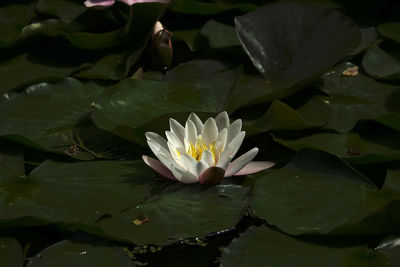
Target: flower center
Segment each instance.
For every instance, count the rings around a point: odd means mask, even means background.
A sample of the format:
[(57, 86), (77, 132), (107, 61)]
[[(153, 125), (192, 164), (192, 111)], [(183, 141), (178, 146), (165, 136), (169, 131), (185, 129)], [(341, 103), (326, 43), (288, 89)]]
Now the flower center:
[(218, 161), (219, 156), (222, 151), (222, 148), (217, 151), (216, 147), (216, 143), (215, 141), (208, 145), (208, 147), (201, 135), (199, 135), (196, 140), (194, 144), (191, 142), (188, 147), (186, 154), (191, 156), (198, 161), (200, 161), (202, 157), (203, 152), (207, 150), (210, 151), (213, 157), (214, 162)]

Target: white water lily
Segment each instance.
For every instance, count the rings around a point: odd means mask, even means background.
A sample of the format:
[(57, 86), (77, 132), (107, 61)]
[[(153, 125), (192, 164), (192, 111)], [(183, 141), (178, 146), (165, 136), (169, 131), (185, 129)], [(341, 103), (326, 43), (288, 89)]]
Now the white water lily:
[(159, 160), (143, 155), (144, 162), (164, 177), (182, 182), (188, 184), (199, 182), (203, 184), (211, 184), (218, 183), (225, 177), (229, 177), (235, 175), (245, 175), (255, 173), (272, 167), (275, 163), (266, 161), (252, 161), (258, 152), (258, 148), (254, 148), (232, 161), (240, 147), (245, 136), (245, 132), (241, 131), (242, 121), (239, 119), (230, 124), (227, 112), (223, 111), (215, 118), (208, 118), (204, 124), (195, 113), (191, 113), (184, 127), (174, 119), (170, 118), (170, 130), (165, 132), (167, 139), (155, 133), (151, 132), (146, 133), (147, 142), (150, 148)]

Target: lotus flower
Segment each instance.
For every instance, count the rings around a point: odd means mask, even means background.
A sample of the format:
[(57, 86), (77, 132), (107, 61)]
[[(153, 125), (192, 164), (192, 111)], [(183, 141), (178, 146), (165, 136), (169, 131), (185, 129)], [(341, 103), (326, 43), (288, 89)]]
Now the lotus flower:
[(161, 175), (167, 178), (181, 182), (186, 184), (190, 184), (199, 182), (203, 184), (214, 184), (218, 183), (225, 177), (229, 177), (235, 175), (245, 175), (255, 173), (272, 167), (275, 163), (264, 161), (250, 161), (255, 157), (258, 152), (258, 148), (254, 148), (232, 161), (242, 143), (245, 136), (245, 132), (241, 131), (242, 121), (239, 119), (230, 124), (228, 114), (224, 111), (215, 118), (208, 118), (204, 124), (195, 113), (191, 113), (184, 127), (174, 119), (170, 118), (170, 131), (165, 132), (167, 140), (158, 134), (151, 132), (146, 133), (147, 142), (150, 148), (159, 160), (143, 155), (142, 157), (145, 163)]
[[(115, 2), (115, 0), (88, 0), (83, 3), (88, 7), (107, 7), (112, 6)], [(116, 0), (122, 2), (128, 5), (132, 5), (138, 3), (158, 2), (163, 3), (168, 3), (171, 1), (169, 0)]]

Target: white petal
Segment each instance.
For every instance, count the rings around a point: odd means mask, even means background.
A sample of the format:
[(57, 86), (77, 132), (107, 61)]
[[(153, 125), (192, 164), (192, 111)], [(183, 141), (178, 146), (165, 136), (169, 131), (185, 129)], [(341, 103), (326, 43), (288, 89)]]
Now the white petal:
[(209, 168), (209, 165), (203, 161), (202, 162), (201, 160), (197, 162), (196, 167), (196, 176), (199, 177), (200, 177), (200, 176), (205, 170)]
[(226, 170), (232, 159), (232, 157), (221, 157), (217, 163), (216, 166), (217, 167), (224, 168), (222, 169)]
[(208, 165), (209, 167), (214, 166), (215, 166), (214, 158), (213, 158), (212, 154), (209, 150), (205, 150), (202, 154), (201, 161), (202, 161)]
[(189, 171), (186, 171), (174, 165), (171, 170), (174, 176), (181, 182), (187, 184), (197, 183), (198, 181), (198, 177), (197, 177)]
[(242, 131), (229, 143), (227, 144), (225, 149), (226, 150), (222, 151), (226, 153), (226, 156), (233, 158), (236, 154), (240, 147), (243, 141), (245, 136), (245, 132), (243, 131)]
[(208, 146), (214, 142), (215, 141), (216, 141), (218, 134), (218, 128), (217, 128), (215, 120), (212, 118), (210, 118), (205, 122), (203, 130), (201, 134), (207, 146)]
[(224, 150), (226, 144), (227, 136), (227, 129), (225, 128), (219, 133), (217, 138), (216, 141), (215, 148), (217, 152), (223, 150)]
[(191, 113), (188, 119), (189, 120), (191, 120), (194, 124), (196, 128), (197, 133), (200, 134), (202, 131), (204, 126), (202, 122), (198, 116), (194, 113)]
[(178, 122), (174, 119), (170, 118), (169, 121), (170, 128), (171, 132), (173, 132), (181, 142), (183, 144), (184, 144), (185, 130), (185, 128)]
[(185, 125), (185, 140), (184, 144), (185, 146), (185, 150), (187, 151), (189, 146), (191, 143), (194, 144), (196, 143), (197, 135), (196, 127), (192, 121), (188, 120)]
[(156, 156), (167, 168), (171, 170), (173, 165), (174, 165), (174, 160), (169, 157), (168, 157), (161, 153), (157, 153), (159, 154), (156, 154)]
[(197, 160), (196, 160), (192, 157), (186, 154), (182, 154), (184, 155), (181, 155), (180, 160), (181, 166), (182, 166), (184, 170), (188, 170), (189, 171), (196, 176), (198, 176), (197, 173), (196, 167), (197, 163)]
[(223, 130), (225, 128), (229, 127), (230, 124), (229, 119), (228, 113), (225, 110), (217, 115), (215, 119), (217, 127), (219, 132)]
[[(180, 155), (185, 154), (185, 151), (183, 147), (181, 148), (176, 148), (169, 140), (167, 143), (169, 148), (170, 154), (174, 161), (175, 160), (176, 162), (180, 162)], [(178, 151), (179, 153), (179, 154), (177, 153)]]
[(226, 170), (225, 175), (225, 177), (228, 177), (233, 175), (239, 171), (245, 166), (252, 160), (254, 159), (258, 152), (258, 148), (254, 148), (242, 155), (231, 163)]
[(229, 143), (238, 135), (241, 130), (242, 126), (242, 120), (240, 119), (236, 120), (228, 127), (227, 143)]
[(165, 138), (153, 132), (146, 132), (145, 135), (147, 139), (148, 140), (152, 140), (159, 144), (159, 145), (163, 147), (167, 150), (168, 150), (167, 141)]
[(152, 139), (148, 139), (147, 142), (150, 148), (155, 155), (161, 154), (165, 154), (164, 155), (172, 160), (172, 157), (170, 153), (167, 144), (167, 149), (162, 145), (161, 145), (156, 141)]
[(173, 145), (173, 149), (172, 152), (170, 146), (169, 148), (171, 152), (171, 153), (178, 149), (179, 150), (185, 149), (183, 144), (175, 134), (169, 131), (166, 131), (165, 133), (167, 137), (167, 140)]

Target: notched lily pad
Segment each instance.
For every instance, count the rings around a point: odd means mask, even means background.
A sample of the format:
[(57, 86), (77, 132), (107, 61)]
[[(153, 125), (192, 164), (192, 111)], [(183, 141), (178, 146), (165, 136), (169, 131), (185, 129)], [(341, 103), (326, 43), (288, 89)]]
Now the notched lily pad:
[(255, 185), (254, 196), (251, 201), (251, 207), (254, 211), (255, 215), (264, 219), (270, 224), (275, 225), (285, 232), (291, 234), (325, 234), (329, 233), (340, 234), (366, 234), (387, 232), (396, 225), (386, 225), (386, 216), (377, 214), (378, 218), (372, 216), (388, 205), (392, 199), (391, 194), (382, 193), (364, 176), (336, 157), (325, 153), (309, 150), (302, 150), (288, 165), (257, 180)]
[(96, 225), (101, 228), (105, 236), (109, 238), (130, 242), (137, 244), (169, 244), (183, 239), (196, 237), (202, 238), (209, 233), (230, 229), (236, 225), (246, 210), (247, 206), (249, 188), (233, 185), (203, 186), (205, 185), (179, 185), (175, 190), (155, 196), (155, 198), (139, 204), (132, 208), (112, 217), (101, 220)]
[(116, 246), (103, 246), (100, 244), (83, 242), (79, 242), (72, 240), (65, 240), (56, 243), (46, 248), (30, 259), (26, 267), (50, 267), (52, 266), (67, 267), (73, 266), (78, 267), (86, 267), (90, 266), (107, 267), (111, 266), (118, 267), (129, 267), (136, 266), (125, 251), (121, 248)]
[(316, 3), (293, 1), (278, 1), (241, 16), (235, 18), (236, 29), (241, 43), (254, 65), (260, 72), (273, 86), (281, 88), (289, 88), (297, 84), (315, 79), (318, 75), (350, 53), (360, 43), (361, 35), (359, 28), (348, 18), (336, 10)]

